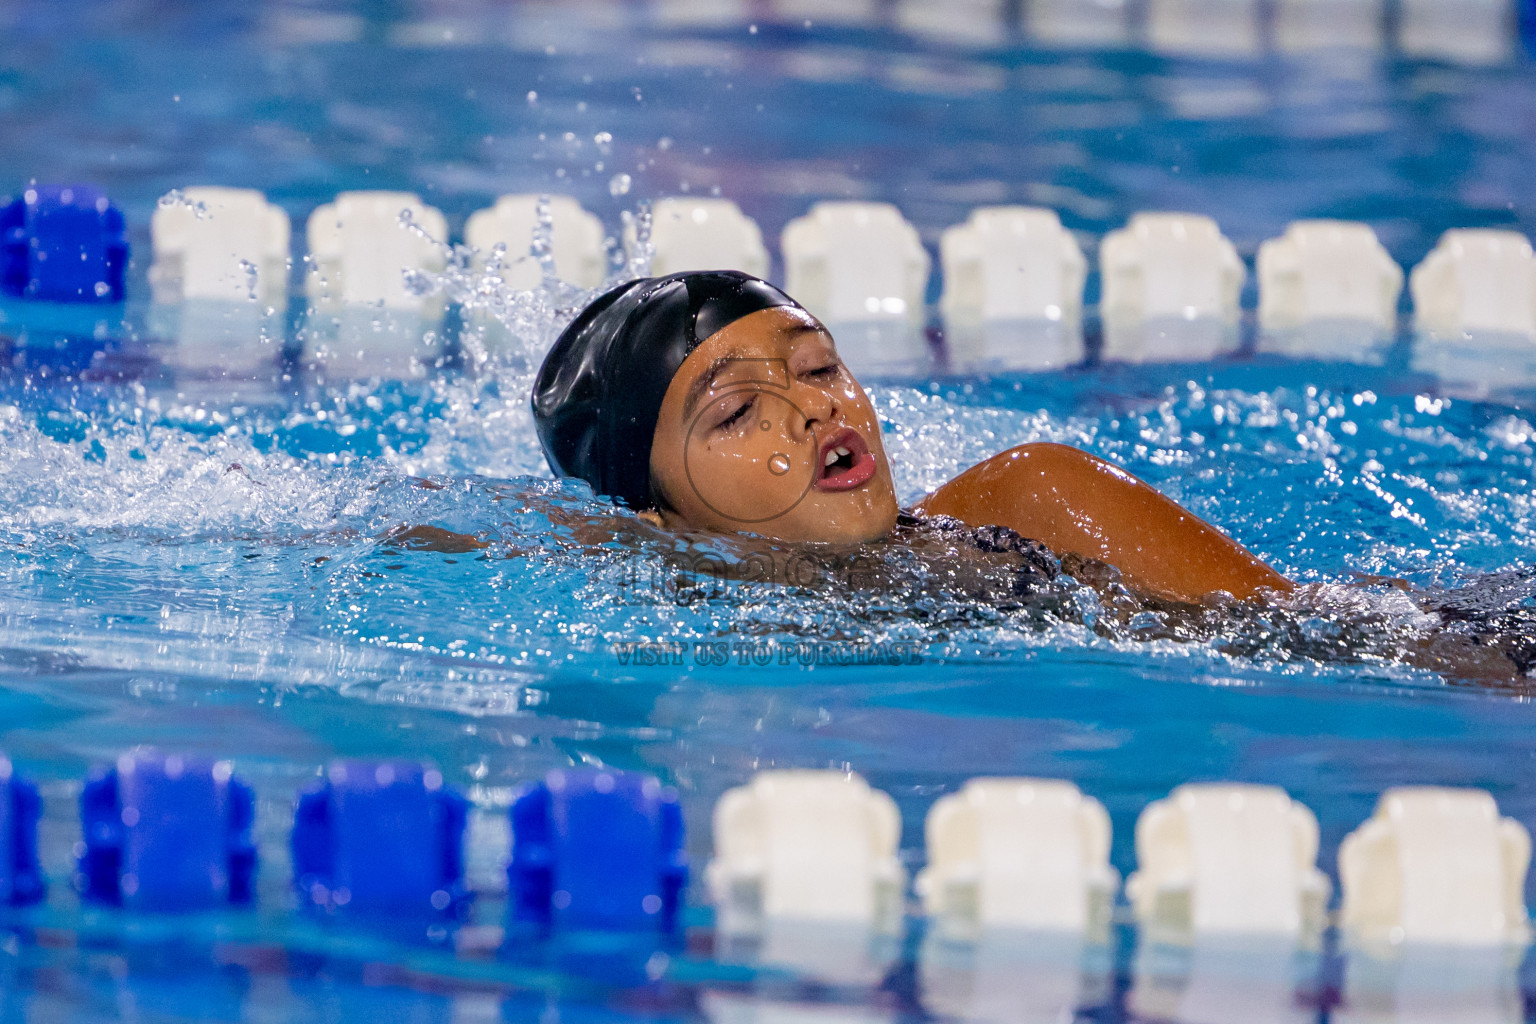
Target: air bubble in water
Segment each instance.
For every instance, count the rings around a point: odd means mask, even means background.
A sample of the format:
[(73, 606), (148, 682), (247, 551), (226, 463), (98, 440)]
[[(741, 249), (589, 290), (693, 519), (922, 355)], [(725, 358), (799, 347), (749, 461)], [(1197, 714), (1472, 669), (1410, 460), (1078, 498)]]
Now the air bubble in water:
[(631, 190), (632, 184), (632, 179), (630, 175), (626, 173), (620, 173), (611, 178), (608, 186), (610, 194), (615, 197), (626, 195)]
[(94, 286), (94, 293), (99, 298), (105, 298), (109, 296), (112, 290), (109, 284), (105, 282), (96, 282)]

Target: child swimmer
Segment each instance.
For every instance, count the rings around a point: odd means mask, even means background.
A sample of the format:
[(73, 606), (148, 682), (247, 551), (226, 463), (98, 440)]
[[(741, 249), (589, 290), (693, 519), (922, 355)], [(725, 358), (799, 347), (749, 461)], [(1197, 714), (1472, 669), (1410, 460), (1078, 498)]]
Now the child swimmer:
[(782, 290), (744, 273), (720, 271), (684, 273), (622, 284), (591, 303), (562, 334), (542, 364), (533, 390), (534, 415), (544, 452), (556, 475), (581, 478), (664, 529), (752, 535), (776, 541), (858, 545), (888, 536), (901, 523), (930, 518), (981, 529), (1002, 527), (1042, 545), (1052, 554), (1112, 565), (1131, 589), (1153, 598), (1185, 603), (1204, 603), (1220, 595), (1261, 602), (1292, 591), (1295, 585), (1226, 535), (1125, 471), (1083, 451), (1050, 442), (1017, 446), (974, 466), (924, 498), (912, 513), (900, 513), (875, 409), (839, 357), (829, 332)]

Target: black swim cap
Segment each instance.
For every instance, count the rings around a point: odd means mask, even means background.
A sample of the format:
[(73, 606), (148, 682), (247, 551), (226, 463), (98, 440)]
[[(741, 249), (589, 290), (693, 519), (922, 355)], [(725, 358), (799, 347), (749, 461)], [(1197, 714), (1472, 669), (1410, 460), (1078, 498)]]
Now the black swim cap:
[(715, 332), (756, 311), (779, 307), (803, 308), (779, 289), (755, 277), (734, 270), (681, 273), (622, 284), (593, 301), (563, 332), (543, 362), (533, 388), (532, 403), (537, 432), (548, 462), (557, 475), (586, 479), (598, 493), (611, 496), (637, 509), (651, 506), (649, 465), (655, 429), (668, 386), (690, 352)]

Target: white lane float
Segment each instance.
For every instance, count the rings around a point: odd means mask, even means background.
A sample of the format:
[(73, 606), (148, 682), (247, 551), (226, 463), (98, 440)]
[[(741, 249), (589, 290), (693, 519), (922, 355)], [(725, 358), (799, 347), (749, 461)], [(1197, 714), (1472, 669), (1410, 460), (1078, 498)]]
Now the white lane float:
[(1517, 35), (1517, 16), (1515, 0), (1399, 0), (1399, 48), (1410, 56), (1449, 60), (1469, 64), (1493, 64), (1509, 59), (1514, 51)]
[(1532, 848), (1526, 827), (1501, 815), (1493, 796), (1482, 790), (1433, 787), (1403, 787), (1382, 793), (1374, 815), (1346, 838), (1338, 851), (1342, 896), (1338, 924), (1347, 953), (1343, 1004), (1332, 1012), (1339, 1024), (1440, 1024), (1445, 1021), (1476, 1021), (1480, 1024), (1516, 1024), (1526, 1018), (1518, 971), (1531, 936), (1523, 892)]
[[(483, 273), (492, 262), (498, 245), (503, 250), (493, 274), (515, 291), (531, 291), (543, 285), (544, 267), (533, 251), (539, 228), (539, 195), (511, 194), (499, 197), (493, 206), (474, 212), (465, 223), (464, 242), (476, 251), (475, 264)], [(546, 196), (549, 225), (549, 250), (555, 277), (582, 288), (596, 288), (604, 279), (606, 268), (603, 225), (599, 218), (583, 208), (575, 198), (561, 195)]]
[(327, 374), (338, 377), (409, 377), (422, 375), (439, 354), (437, 332), (445, 307), (440, 294), (421, 294), (408, 283), (411, 273), (444, 269), (448, 228), (443, 214), (410, 192), (359, 191), (339, 193), (333, 202), (317, 208), (307, 222), (309, 266), (305, 284), (311, 307), (306, 340), (310, 357), (324, 365)]
[(1144, 809), (1136, 825), (1137, 869), (1125, 886), (1143, 936), (1131, 1004), (1138, 1016), (1185, 1021), (1245, 1020), (1259, 1024), (1300, 1024), (1315, 1019), (1315, 1012), (1298, 1003), (1297, 984), (1316, 965), (1313, 954), (1324, 926), (1331, 883), (1316, 866), (1319, 838), (1316, 816), (1278, 787), (1236, 784), (1186, 784)]
[(1161, 936), (1180, 937), (1204, 934), (1275, 935), (1297, 940), (1321, 931), (1331, 886), (1327, 878), (1316, 866), (1319, 837), (1316, 816), (1277, 787), (1236, 784), (1185, 784), (1143, 810), (1136, 827), (1137, 869), (1125, 887), (1139, 923)]
[(1027, 207), (984, 207), (973, 210), (966, 222), (945, 230), (940, 245), (945, 287), (941, 299), (950, 367), (957, 369), (1048, 369), (1081, 362), (1085, 355), (1082, 327), (1082, 298), (1088, 264), (1078, 243), (1053, 210)]
[(816, 204), (807, 215), (791, 221), (780, 236), (785, 267), (786, 290), (833, 330), (841, 355), (856, 374), (887, 371), (920, 372), (929, 366), (930, 355), (922, 330), (930, 259), (914, 227), (889, 203), (825, 202)]
[(1378, 363), (1395, 338), (1398, 303), (1405, 275), (1367, 224), (1329, 220), (1306, 220), (1291, 223), (1281, 237), (1264, 242), (1258, 253), (1260, 350), (1295, 356)]
[(1100, 305), (1105, 334), (1104, 359), (1132, 362), (1201, 361), (1232, 352), (1238, 347), (1239, 301), (1247, 272), (1235, 249), (1211, 218), (1190, 213), (1137, 213), (1124, 228), (1106, 234), (1100, 249), (1102, 299)]
[(1434, 249), (1409, 275), (1414, 308), (1414, 366), (1453, 384), (1467, 386), (1478, 392), (1504, 387), (1518, 387), (1536, 382), (1536, 256), (1528, 239), (1519, 232), (1481, 229), (1455, 229), (1445, 232)]
[(290, 223), (287, 213), (257, 190), (194, 185), (163, 197), (150, 220), (154, 259), (148, 273), (153, 305), (149, 314), (152, 332), (174, 338), (176, 343), (165, 360), (176, 368), (202, 373), (246, 375), (275, 367), (284, 343), (289, 271)]
[(1373, 817), (1346, 838), (1338, 851), (1342, 896), (1338, 925), (1352, 942), (1369, 945), (1419, 943), (1452, 946), (1525, 945), (1531, 938), (1523, 889), (1531, 855), (1530, 833), (1519, 822), (1501, 816), (1492, 796), (1481, 790), (1432, 787), (1404, 787), (1383, 792)]
[(960, 791), (937, 800), (926, 820), (927, 865), (915, 883), (927, 914), (945, 934), (968, 937), (994, 929), (1050, 931), (1106, 935), (1120, 876), (1109, 864), (1110, 820), (1103, 806), (1069, 782), (1059, 780), (998, 778), (969, 780)]
[[(653, 204), (650, 240), (652, 245), (651, 274), (657, 276), (696, 270), (737, 270), (762, 278), (769, 276), (769, 258), (759, 226), (732, 201), (718, 198), (663, 198)], [(636, 241), (631, 227), (626, 234), (626, 245), (633, 251)]]
[(714, 854), (703, 879), (716, 911), (716, 924), (727, 946), (747, 940), (760, 962), (798, 968), (835, 984), (861, 984), (876, 981), (895, 952), (888, 943), (902, 928), (906, 874), (898, 856), (900, 820), (894, 801), (856, 775), (827, 771), (760, 771), (746, 786), (727, 791), (714, 810)]
[(1274, 36), (1276, 48), (1289, 52), (1351, 49), (1375, 53), (1384, 48), (1386, 24), (1385, 0), (1277, 0), (1275, 9)]
[(1147, 43), (1152, 50), (1175, 55), (1185, 54), (1230, 56), (1255, 55), (1260, 52), (1262, 41), (1259, 0), (1149, 0), (1146, 17)]
[(1043, 43), (1068, 46), (1111, 46), (1127, 44), (1130, 40), (1129, 10), (1126, 2), (1086, 3), (1081, 0), (1034, 0), (1023, 7), (1022, 26), (1026, 36)]

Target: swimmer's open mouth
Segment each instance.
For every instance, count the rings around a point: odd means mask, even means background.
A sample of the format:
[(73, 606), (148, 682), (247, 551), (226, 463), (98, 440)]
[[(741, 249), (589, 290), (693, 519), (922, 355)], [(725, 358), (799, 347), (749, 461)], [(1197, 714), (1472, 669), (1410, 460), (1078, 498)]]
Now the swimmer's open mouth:
[(825, 491), (851, 490), (868, 481), (875, 474), (875, 460), (863, 438), (856, 430), (845, 428), (834, 433), (820, 446), (818, 453), (820, 472), (813, 486)]

